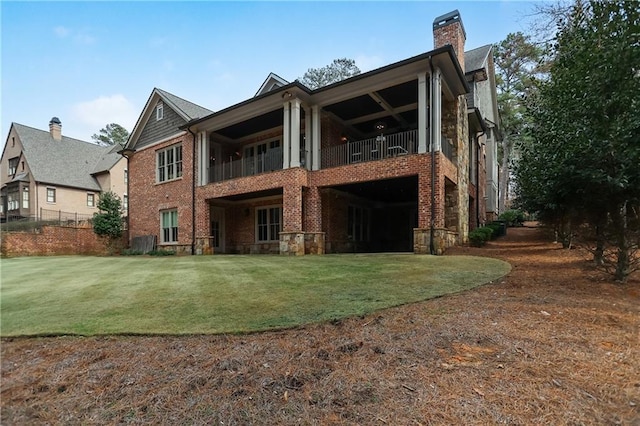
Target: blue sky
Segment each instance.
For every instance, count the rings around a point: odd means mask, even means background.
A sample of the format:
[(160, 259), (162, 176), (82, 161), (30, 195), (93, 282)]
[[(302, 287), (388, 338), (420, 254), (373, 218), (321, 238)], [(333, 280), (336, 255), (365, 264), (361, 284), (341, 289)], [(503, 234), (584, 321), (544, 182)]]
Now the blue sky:
[(459, 9), (467, 35), (466, 50), (503, 40), (509, 32), (526, 31), (532, 2), (512, 1), (319, 2), (223, 2), (209, 1), (187, 2), (1, 2), (1, 130), (3, 144), (12, 121), (47, 131), (50, 118), (57, 115), (62, 121), (64, 135), (90, 141), (92, 135), (109, 122), (119, 123), (131, 131), (153, 88), (158, 87), (212, 110), (218, 110), (252, 97), (271, 71), (290, 81), (302, 76), (308, 68), (325, 66), (337, 57), (353, 58), (363, 72), (426, 52), (433, 48), (432, 24), (434, 17)]

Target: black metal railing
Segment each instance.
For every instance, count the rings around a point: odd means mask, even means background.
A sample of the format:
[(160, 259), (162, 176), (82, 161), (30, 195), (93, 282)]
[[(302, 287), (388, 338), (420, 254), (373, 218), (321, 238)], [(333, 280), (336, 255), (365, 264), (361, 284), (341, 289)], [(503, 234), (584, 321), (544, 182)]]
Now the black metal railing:
[(340, 145), (327, 148), (321, 150), (321, 168), (327, 168), (356, 163), (374, 161), (383, 159), (416, 153), (418, 148), (417, 129), (393, 134), (383, 135), (363, 140), (350, 142)]
[(281, 147), (270, 149), (263, 153), (257, 155), (234, 160), (231, 158), (227, 161), (215, 166), (209, 168), (209, 182), (217, 182), (236, 178), (240, 177), (251, 176), (276, 170), (281, 170), (283, 166), (283, 152)]

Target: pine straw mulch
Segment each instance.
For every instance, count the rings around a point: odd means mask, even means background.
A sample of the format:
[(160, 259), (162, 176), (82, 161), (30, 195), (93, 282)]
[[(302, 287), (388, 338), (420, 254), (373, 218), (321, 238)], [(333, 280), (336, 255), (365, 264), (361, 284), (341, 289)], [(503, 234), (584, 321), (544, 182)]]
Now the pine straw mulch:
[(1, 424), (18, 424), (319, 424), (407, 425), (446, 424), (617, 424), (640, 425), (640, 277), (636, 276), (625, 286), (617, 285), (591, 267), (577, 250), (567, 251), (547, 240), (539, 228), (510, 228), (507, 236), (480, 249), (459, 247), (449, 254), (470, 254), (507, 259), (514, 270), (504, 278), (471, 291), (334, 322), (311, 325), (291, 330), (244, 335), (21, 338), (2, 340)]

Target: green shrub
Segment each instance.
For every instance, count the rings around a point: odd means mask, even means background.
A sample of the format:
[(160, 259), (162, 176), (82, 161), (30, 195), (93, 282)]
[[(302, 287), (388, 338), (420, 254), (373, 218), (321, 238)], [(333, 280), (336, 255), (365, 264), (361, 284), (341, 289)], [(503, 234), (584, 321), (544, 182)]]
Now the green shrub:
[(125, 249), (121, 251), (121, 255), (126, 256), (144, 255), (143, 251), (139, 250), (129, 249)]
[(469, 240), (471, 245), (475, 247), (481, 247), (490, 239), (493, 232), (492, 228), (484, 227), (479, 227), (469, 233)]
[(507, 221), (507, 226), (521, 226), (524, 221), (524, 214), (519, 210), (507, 210), (499, 215), (499, 220)]
[(167, 256), (174, 255), (177, 253), (176, 252), (171, 250), (157, 249), (158, 250), (153, 250), (147, 253), (151, 256)]
[(491, 229), (492, 231), (491, 239), (494, 239), (502, 235), (502, 225), (499, 223), (490, 223), (486, 225), (486, 227)]

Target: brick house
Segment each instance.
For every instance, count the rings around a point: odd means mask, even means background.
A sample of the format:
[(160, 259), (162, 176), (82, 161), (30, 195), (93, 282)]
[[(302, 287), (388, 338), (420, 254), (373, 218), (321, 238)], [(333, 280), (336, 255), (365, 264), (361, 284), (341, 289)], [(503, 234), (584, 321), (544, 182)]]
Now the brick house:
[[(403, 251), (421, 253), (442, 253), (446, 247), (468, 241), (468, 231), (486, 220), (486, 171), (494, 169), (484, 151), (489, 138), (483, 99), (468, 107), (469, 77), (465, 72), (465, 31), (457, 10), (434, 20), (435, 50), (314, 90), (270, 74), (253, 98), (213, 113), (160, 90), (153, 91), (123, 151), (130, 164), (130, 237), (156, 235), (160, 246), (187, 253), (215, 252), (224, 253), (274, 253), (299, 255), (341, 252)], [(492, 68), (492, 61), (473, 60), (473, 64)], [(485, 90), (473, 93), (486, 97)], [(472, 81), (476, 70), (469, 70)]]
[(45, 220), (62, 218), (71, 220), (74, 216), (67, 213), (89, 216), (96, 212), (98, 199), (101, 192), (110, 190), (118, 195), (126, 202), (126, 161), (117, 152), (120, 147), (106, 147), (68, 137), (62, 135), (62, 122), (54, 116), (49, 123), (49, 132), (12, 122), (0, 161), (0, 217), (2, 221), (28, 218)]

